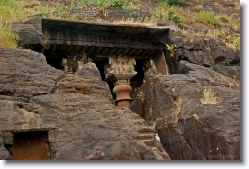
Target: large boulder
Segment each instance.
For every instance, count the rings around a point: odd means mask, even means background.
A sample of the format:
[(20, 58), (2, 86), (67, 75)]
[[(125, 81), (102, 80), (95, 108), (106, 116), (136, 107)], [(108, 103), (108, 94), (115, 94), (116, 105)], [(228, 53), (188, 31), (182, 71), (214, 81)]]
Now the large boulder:
[[(156, 122), (156, 127), (160, 140), (171, 159), (178, 160), (240, 160), (240, 94), (239, 81), (219, 74), (207, 68), (184, 61), (180, 61), (181, 67), (185, 74), (171, 75), (163, 75), (157, 76), (146, 81), (137, 91), (138, 96), (131, 105), (131, 110), (137, 113), (147, 121), (152, 123)], [(142, 92), (144, 99), (140, 98)]]
[(13, 23), (12, 26), (12, 30), (17, 33), (18, 37), (19, 37), (18, 42), (18, 46), (19, 46), (31, 49), (37, 51), (41, 51), (43, 48), (44, 47), (43, 36), (42, 32), (36, 28), (33, 24), (27, 24), (17, 23)]
[(220, 66), (239, 66), (240, 64), (240, 50), (238, 49), (233, 49), (229, 48), (227, 44), (222, 41), (218, 39), (209, 38), (205, 37), (201, 37), (195, 38), (182, 35), (180, 32), (175, 31), (171, 31), (170, 34), (170, 43), (175, 45), (174, 57), (167, 57), (170, 55), (168, 50), (165, 50), (166, 59), (171, 74), (175, 74), (179, 73), (178, 64), (177, 66), (177, 61), (184, 60), (188, 61), (188, 62), (207, 67)]
[[(27, 50), (0, 49), (1, 66), (0, 119), (0, 129), (3, 135), (0, 135), (0, 141), (1, 159), (7, 159), (21, 157), (25, 159), (24, 152), (29, 154), (29, 159), (38, 156), (45, 159), (58, 160), (169, 160), (170, 158), (163, 148), (158, 139), (155, 129), (147, 124), (140, 116), (134, 113), (127, 108), (117, 108), (114, 103), (108, 84), (100, 79), (99, 74), (94, 64), (89, 64), (77, 72), (77, 74), (70, 74), (66, 75), (60, 70), (53, 68), (47, 64), (44, 56), (35, 52)], [(28, 140), (30, 142), (42, 140), (35, 144), (30, 147), (24, 144)], [(35, 153), (39, 150), (45, 151), (43, 153)], [(22, 138), (28, 134), (30, 138)], [(50, 153), (47, 153), (48, 148)]]

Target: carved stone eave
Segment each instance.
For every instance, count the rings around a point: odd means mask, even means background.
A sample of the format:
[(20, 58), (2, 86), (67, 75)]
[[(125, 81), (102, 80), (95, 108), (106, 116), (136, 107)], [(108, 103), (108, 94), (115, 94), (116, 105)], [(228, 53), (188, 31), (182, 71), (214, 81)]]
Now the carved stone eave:
[(59, 45), (65, 44), (68, 45), (85, 46), (106, 47), (129, 48), (140, 49), (147, 50), (145, 49), (154, 50), (163, 50), (168, 40), (169, 31), (169, 27), (151, 27), (117, 25), (113, 24), (103, 23), (93, 23), (78, 21), (59, 20), (57, 19), (44, 18), (41, 20), (44, 43), (46, 45), (54, 44)]

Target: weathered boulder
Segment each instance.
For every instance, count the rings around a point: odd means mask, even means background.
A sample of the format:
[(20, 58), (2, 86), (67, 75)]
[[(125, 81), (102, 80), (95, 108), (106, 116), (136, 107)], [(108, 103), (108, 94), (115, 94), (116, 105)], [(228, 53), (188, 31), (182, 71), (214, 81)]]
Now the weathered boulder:
[(190, 63), (186, 61), (179, 61), (178, 64), (179, 72), (186, 75), (186, 76), (195, 78), (202, 86), (208, 86), (212, 85), (213, 86), (230, 87), (239, 89), (240, 85), (239, 79), (235, 78), (228, 77), (210, 69), (202, 66)]
[(79, 75), (85, 78), (86, 79), (91, 79), (96, 78), (96, 80), (100, 80), (102, 79), (99, 71), (98, 70), (98, 69), (94, 63), (88, 63), (84, 65), (84, 69), (79, 69), (75, 74)]
[(214, 64), (223, 65), (231, 65), (233, 63), (239, 63), (240, 57), (238, 54), (231, 49), (227, 48), (225, 43), (220, 41), (221, 40), (215, 39), (209, 39), (210, 46), (212, 58), (214, 62)]
[(215, 65), (211, 67), (214, 68), (212, 69), (220, 74), (222, 74), (222, 75), (230, 77), (234, 79), (238, 79), (239, 81), (240, 77), (240, 66), (225, 66), (219, 65)]
[(185, 61), (181, 61), (181, 67), (185, 74), (157, 76), (146, 81), (137, 91), (137, 93), (142, 92), (145, 98), (143, 102), (138, 96), (131, 105), (131, 110), (137, 113), (147, 121), (156, 122), (156, 127), (160, 140), (171, 159), (178, 160), (240, 160), (240, 95), (239, 82), (231, 78), (219, 74), (207, 68), (189, 63)]
[[(6, 160), (11, 158), (7, 151), (8, 150), (14, 159), (21, 157), (25, 160), (24, 152), (32, 156), (28, 159), (34, 159), (34, 156), (48, 158), (47, 151), (49, 147), (50, 160), (156, 160), (169, 160), (170, 158), (163, 148), (159, 141), (155, 129), (147, 124), (140, 116), (132, 112), (126, 108), (119, 108), (115, 107), (110, 90), (108, 85), (98, 77), (93, 76), (98, 74), (95, 65), (90, 64), (78, 71), (78, 75), (72, 74), (65, 75), (62, 71), (53, 68), (47, 64), (43, 55), (26, 50), (0, 49), (1, 65), (1, 74), (0, 113), (0, 128), (4, 136), (0, 135), (3, 142), (0, 142), (1, 158)], [(34, 144), (30, 147), (23, 144), (25, 140), (40, 140), (44, 142), (37, 142), (38, 146)], [(21, 138), (28, 131), (31, 139)], [(41, 137), (33, 137), (31, 132), (39, 136), (39, 133), (43, 133)], [(25, 89), (26, 92), (17, 92), (19, 89)], [(35, 153), (39, 150), (45, 151), (43, 153)], [(27, 82), (23, 77), (31, 78)], [(20, 143), (24, 145), (18, 146), (14, 145)]]
[[(170, 72), (172, 74), (177, 74), (179, 69), (176, 63), (176, 61), (185, 60), (191, 63), (207, 67), (211, 67), (215, 65), (228, 66), (238, 66), (240, 63), (240, 50), (238, 49), (235, 51), (226, 46), (226, 44), (222, 41), (218, 39), (208, 38), (198, 38), (192, 39), (189, 37), (185, 37), (177, 32), (171, 31), (170, 37), (171, 41), (170, 43), (176, 45), (174, 57), (166, 59), (169, 66)], [(166, 50), (166, 56), (169, 56), (169, 51)]]
[(37, 51), (41, 51), (43, 48), (44, 47), (43, 36), (42, 32), (40, 31), (31, 24), (13, 23), (12, 26), (12, 30), (17, 33), (17, 34), (19, 37), (18, 42), (18, 46), (20, 46), (31, 49)]
[(63, 72), (54, 68), (47, 64), (45, 56), (41, 54), (27, 49), (23, 50), (18, 49), (14, 50), (12, 49), (0, 48), (0, 94), (6, 96), (11, 96), (15, 98), (15, 99), (19, 98), (30, 99), (33, 95), (45, 94), (50, 93), (54, 91), (56, 82), (64, 76)]

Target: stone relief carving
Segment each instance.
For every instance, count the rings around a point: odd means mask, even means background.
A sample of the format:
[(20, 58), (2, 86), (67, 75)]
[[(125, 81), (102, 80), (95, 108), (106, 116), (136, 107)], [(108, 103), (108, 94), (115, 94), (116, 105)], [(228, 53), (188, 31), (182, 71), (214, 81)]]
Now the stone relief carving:
[(77, 55), (72, 53), (70, 54), (69, 54), (67, 58), (62, 58), (61, 66), (62, 66), (64, 72), (67, 73), (74, 73), (78, 70), (84, 67), (85, 64), (89, 62), (92, 62), (92, 59), (87, 57), (87, 54), (85, 53), (82, 54), (84, 55)]
[(109, 57), (109, 61), (107, 65), (106, 63), (104, 67), (105, 76), (106, 80), (109, 76), (114, 75), (118, 75), (116, 74), (123, 75), (132, 75), (131, 77), (135, 75), (136, 75), (137, 72), (135, 70), (134, 65), (136, 65), (136, 63), (135, 58), (130, 58), (126, 56), (122, 56), (121, 54), (117, 56), (115, 56), (113, 55)]
[(148, 79), (155, 76), (156, 74), (157, 76), (157, 70), (153, 60), (149, 59), (151, 60), (149, 60), (145, 62), (144, 63), (143, 67), (142, 68), (144, 71), (144, 78), (143, 82), (144, 82)]
[(67, 59), (66, 58), (62, 58), (61, 66), (62, 66), (64, 72), (67, 73), (68, 69)]

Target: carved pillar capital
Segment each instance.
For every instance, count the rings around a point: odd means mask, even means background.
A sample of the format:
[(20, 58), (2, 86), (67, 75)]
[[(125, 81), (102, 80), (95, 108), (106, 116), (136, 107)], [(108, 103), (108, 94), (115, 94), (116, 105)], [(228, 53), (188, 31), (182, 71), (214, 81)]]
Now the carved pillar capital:
[(105, 78), (106, 80), (114, 83), (117, 79), (130, 79), (138, 73), (135, 70), (134, 65), (136, 65), (136, 63), (135, 58), (130, 58), (126, 56), (119, 55), (117, 56), (113, 56), (109, 57), (109, 61), (108, 64), (105, 65)]

